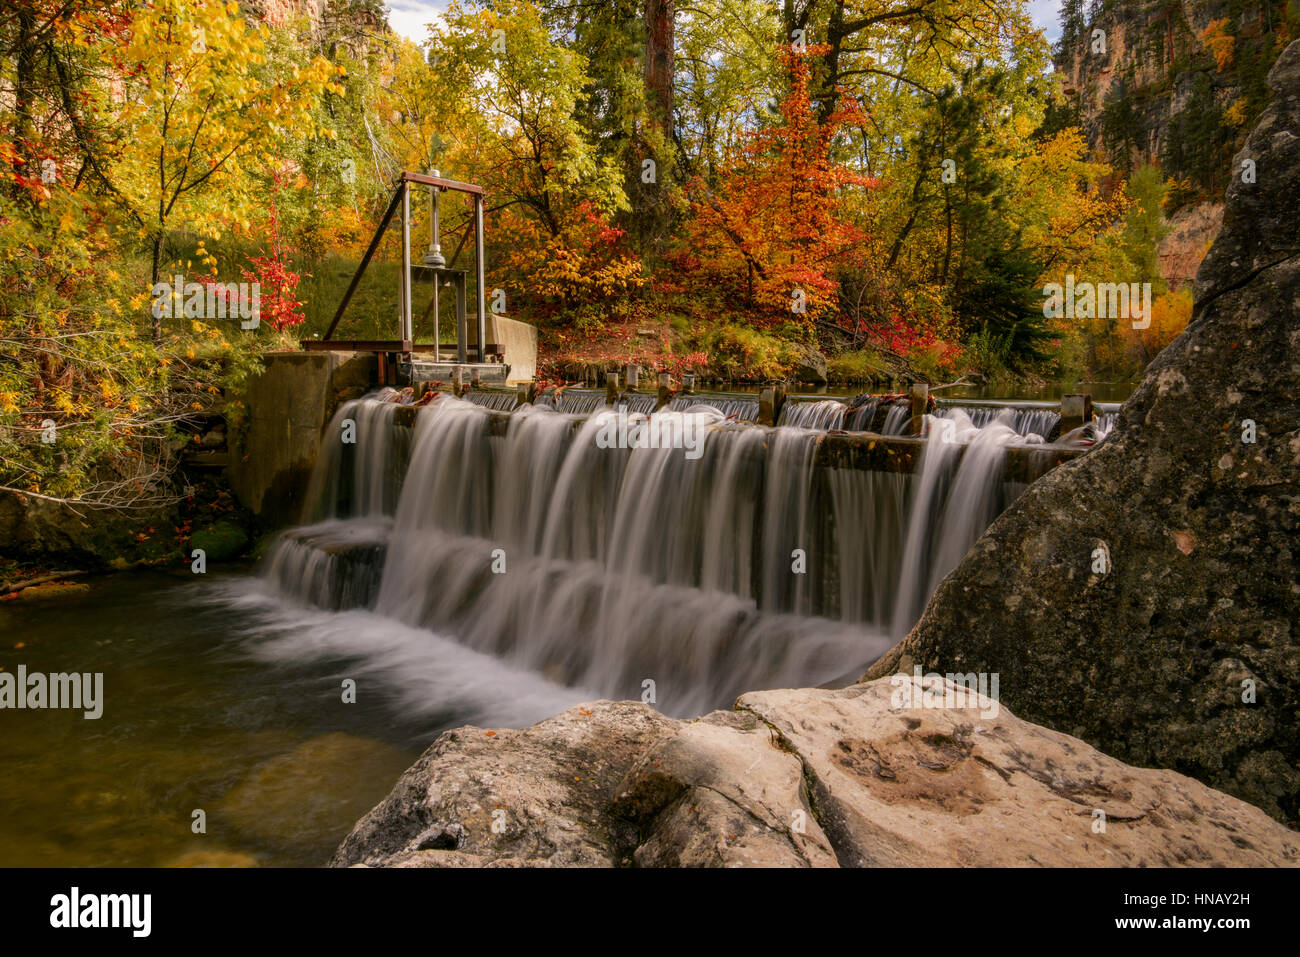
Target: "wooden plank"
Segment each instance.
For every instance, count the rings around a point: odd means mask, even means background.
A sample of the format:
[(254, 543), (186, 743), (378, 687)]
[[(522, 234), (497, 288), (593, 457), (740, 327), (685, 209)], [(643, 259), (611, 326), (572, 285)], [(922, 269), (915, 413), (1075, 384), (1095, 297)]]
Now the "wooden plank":
[(392, 352), (431, 351), (435, 348), (432, 344), (417, 346), (406, 340), (307, 340), (301, 344), (304, 351), (327, 351)]
[(444, 189), (480, 195), (485, 193), (483, 187), (476, 185), (414, 172), (402, 172), (401, 179), (406, 182), (429, 186), (434, 186)]

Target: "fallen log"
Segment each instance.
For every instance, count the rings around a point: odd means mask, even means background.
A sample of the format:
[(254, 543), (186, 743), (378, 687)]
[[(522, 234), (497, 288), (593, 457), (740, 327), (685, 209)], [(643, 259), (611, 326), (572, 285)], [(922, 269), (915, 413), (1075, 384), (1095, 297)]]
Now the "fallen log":
[(48, 573), (44, 575), (22, 581), (6, 583), (0, 586), (0, 596), (7, 595), (32, 586), (88, 574), (86, 570), (68, 570)]

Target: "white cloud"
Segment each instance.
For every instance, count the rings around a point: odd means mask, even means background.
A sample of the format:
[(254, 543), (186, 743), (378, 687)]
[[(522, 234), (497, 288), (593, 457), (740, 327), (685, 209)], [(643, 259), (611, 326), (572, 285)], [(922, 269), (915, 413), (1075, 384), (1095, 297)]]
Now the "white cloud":
[(388, 21), (391, 28), (398, 34), (419, 43), (425, 42), (428, 36), (427, 25), (432, 22), (441, 20), (441, 16), (447, 5), (446, 0), (388, 0)]
[(1060, 37), (1061, 29), (1059, 19), (1060, 0), (1029, 0), (1028, 5), (1030, 15), (1035, 26), (1044, 29), (1048, 40), (1054, 42)]

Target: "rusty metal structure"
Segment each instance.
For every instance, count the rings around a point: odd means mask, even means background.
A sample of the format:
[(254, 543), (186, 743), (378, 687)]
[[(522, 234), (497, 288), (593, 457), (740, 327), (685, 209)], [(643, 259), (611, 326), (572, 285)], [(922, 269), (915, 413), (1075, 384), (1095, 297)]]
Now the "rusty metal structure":
[[(435, 362), (440, 358), (439, 289), (454, 287), (456, 324), (456, 364), (487, 363), (498, 357), (501, 349), (486, 343), (486, 311), (484, 245), (484, 189), (478, 185), (442, 178), (436, 169), (427, 174), (402, 171), (388, 206), (322, 340), (304, 342), (306, 350), (370, 351), (380, 354), (382, 382), (388, 378), (385, 367), (409, 366), (413, 352), (432, 352)], [(394, 217), (400, 214), (402, 252), (399, 285), (400, 336), (392, 340), (334, 340), (333, 335)], [(469, 269), (455, 267), (471, 231), (466, 229), (449, 263), (441, 253), (440, 194), (447, 190), (471, 195), (473, 206), (474, 263), (473, 272), (476, 295), (476, 334), (471, 351), (466, 304)], [(413, 262), (411, 248), (411, 186), (428, 186), (430, 215), (429, 248), (419, 262)], [(432, 285), (432, 296), (417, 327), (413, 326), (413, 285)], [(415, 336), (432, 315), (433, 321), (433, 344), (415, 346)]]

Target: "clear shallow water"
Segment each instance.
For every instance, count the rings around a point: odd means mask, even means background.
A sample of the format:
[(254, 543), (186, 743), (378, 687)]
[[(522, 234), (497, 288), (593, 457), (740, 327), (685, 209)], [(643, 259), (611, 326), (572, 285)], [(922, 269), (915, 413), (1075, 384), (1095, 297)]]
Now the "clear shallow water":
[[(558, 687), (468, 649), (361, 612), (333, 614), (303, 610), (264, 596), (259, 579), (213, 573), (203, 578), (142, 573), (96, 579), (83, 595), (0, 604), (0, 668), (32, 672), (104, 672), (104, 713), (99, 720), (85, 720), (79, 710), (0, 710), (0, 866), (322, 865), (355, 821), (388, 792), (400, 774), (441, 730), (469, 722), (496, 725), (526, 724), (592, 696)], [(356, 704), (341, 703), (343, 678), (357, 681)], [(191, 833), (193, 809), (206, 811), (207, 834)], [(383, 650), (362, 662), (351, 652), (360, 643)]]

